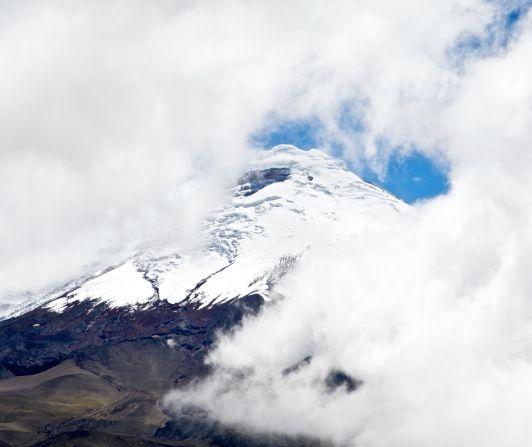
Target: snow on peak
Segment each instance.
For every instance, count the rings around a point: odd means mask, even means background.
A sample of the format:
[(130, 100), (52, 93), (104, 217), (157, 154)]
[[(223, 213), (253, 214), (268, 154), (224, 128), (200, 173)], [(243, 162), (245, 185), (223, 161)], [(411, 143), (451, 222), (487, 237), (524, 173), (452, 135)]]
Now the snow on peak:
[[(334, 175), (339, 171), (348, 171), (344, 162), (331, 156), (319, 149), (302, 150), (292, 145), (278, 145), (271, 149), (258, 152), (256, 157), (250, 166), (249, 170), (264, 170), (272, 168), (287, 168), (297, 173), (317, 174), (329, 174), (329, 181), (334, 182), (340, 181), (343, 177)], [(356, 174), (349, 172), (350, 180), (361, 180)]]
[(161, 257), (143, 253), (93, 279), (77, 284), (75, 289), (57, 299), (48, 299), (47, 308), (59, 312), (72, 302), (87, 299), (102, 301), (113, 307), (144, 305), (152, 300), (166, 299), (170, 302), (195, 302), (200, 306), (207, 306), (259, 292), (266, 300), (274, 298), (274, 285), (293, 269), (301, 256), (311, 255), (313, 247), (320, 244), (341, 244), (344, 239), (371, 229), (408, 208), (403, 202), (379, 188), (364, 181), (347, 169), (344, 163), (317, 149), (305, 151), (290, 145), (282, 145), (258, 153), (233, 189), (233, 198), (223, 207), (212, 212), (203, 225), (203, 245), (193, 252), (176, 252)]
[(336, 165), (345, 166), (343, 162), (330, 156), (323, 151), (318, 149), (302, 150), (295, 146), (286, 144), (282, 144), (274, 147), (268, 150), (262, 150), (258, 151), (255, 158), (250, 165), (252, 167), (263, 167), (284, 166), (288, 167), (293, 166), (307, 167), (319, 165), (329, 161)]
[(78, 288), (63, 297), (53, 301), (49, 304), (49, 309), (56, 311), (62, 311), (66, 306), (72, 302), (85, 299), (106, 300), (110, 299), (113, 306), (119, 307), (130, 306), (147, 301), (154, 296), (156, 292), (149, 280), (145, 279), (143, 271), (139, 270), (134, 260), (128, 260), (123, 264), (101, 275), (87, 281)]

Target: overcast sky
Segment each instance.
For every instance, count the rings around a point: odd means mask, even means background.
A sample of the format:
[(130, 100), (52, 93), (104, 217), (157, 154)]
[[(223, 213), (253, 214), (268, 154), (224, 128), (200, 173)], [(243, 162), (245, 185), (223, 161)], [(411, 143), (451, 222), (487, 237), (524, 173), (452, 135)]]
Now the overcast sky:
[[(220, 373), (197, 388), (167, 399), (177, 409), (182, 402), (201, 404), (215, 417), (259, 429), (310, 434), (357, 446), (525, 446), (532, 437), (529, 416), (532, 412), (532, 199), (532, 24), (526, 1), (437, 0), (149, 1), (1, 1), (0, 6), (0, 293), (4, 303), (14, 299), (13, 291), (38, 289), (61, 283), (92, 266), (118, 260), (141, 243), (162, 239), (178, 248), (194, 243), (202, 216), (224, 200), (223, 187), (231, 183), (249, 156), (254, 135), (288, 121), (314, 122), (324, 150), (341, 149), (354, 170), (369, 167), (383, 174), (389, 155), (416, 150), (449, 169), (450, 192), (416, 207), (412, 217), (383, 233), (354, 240), (341, 256), (323, 248), (319, 256), (306, 258), (295, 275), (280, 287), (287, 299), (221, 342), (211, 359)], [(339, 366), (365, 382), (360, 391), (346, 396), (324, 394), (314, 379), (328, 369)], [(311, 353), (317, 360), (288, 387), (276, 372), (288, 361), (273, 348), (288, 343), (295, 345), (293, 362)], [(254, 365), (250, 379), (235, 385), (227, 371)]]

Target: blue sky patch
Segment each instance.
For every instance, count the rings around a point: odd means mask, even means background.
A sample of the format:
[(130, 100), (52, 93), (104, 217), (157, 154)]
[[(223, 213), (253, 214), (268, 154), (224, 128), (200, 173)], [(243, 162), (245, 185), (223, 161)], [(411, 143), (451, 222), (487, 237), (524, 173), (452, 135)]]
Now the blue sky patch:
[(413, 203), (420, 200), (426, 200), (447, 193), (449, 189), (449, 180), (447, 170), (431, 159), (419, 151), (414, 151), (406, 154), (402, 154), (398, 152), (393, 152), (388, 161), (386, 172), (382, 179), (374, 172), (367, 168), (364, 171), (361, 176), (367, 181), (380, 186), (408, 203)]
[(293, 121), (287, 121), (266, 127), (252, 135), (251, 141), (255, 146), (267, 149), (280, 144), (291, 144), (303, 149), (311, 149), (319, 146), (319, 136), (322, 126), (318, 120), (295, 120)]
[(532, 0), (500, 0), (495, 2), (499, 5), (499, 11), (495, 18), (484, 30), (480, 35), (476, 34), (467, 34), (457, 41), (454, 47), (450, 49), (449, 55), (459, 68), (469, 57), (488, 57), (497, 53), (498, 51), (506, 49), (519, 29), (518, 24), (527, 14), (532, 5)]
[[(446, 193), (449, 188), (449, 182), (446, 170), (437, 163), (418, 151), (413, 151), (406, 154), (395, 151), (390, 154), (385, 175), (381, 178), (367, 166), (362, 172), (356, 172), (362, 178), (385, 189), (409, 204), (419, 200), (428, 199)], [(251, 137), (251, 141), (254, 145), (267, 149), (279, 144), (292, 144), (302, 149), (309, 149), (320, 146), (320, 136), (322, 132), (322, 127), (320, 122), (316, 120), (301, 120), (299, 121), (288, 121), (261, 129)], [(333, 153), (342, 159), (342, 148), (333, 144)]]

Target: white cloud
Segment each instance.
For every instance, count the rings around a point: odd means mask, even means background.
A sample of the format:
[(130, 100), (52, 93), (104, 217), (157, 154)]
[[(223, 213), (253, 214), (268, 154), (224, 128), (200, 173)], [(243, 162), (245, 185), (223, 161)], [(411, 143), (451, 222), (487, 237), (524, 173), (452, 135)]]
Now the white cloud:
[[(341, 252), (323, 246), (304, 259), (297, 271), (279, 289), (287, 298), (276, 306), (266, 309), (258, 318), (249, 320), (234, 335), (224, 337), (209, 359), (218, 369), (210, 379), (190, 389), (169, 394), (165, 404), (176, 409), (192, 403), (206, 409), (215, 417), (227, 423), (246, 424), (258, 430), (313, 435), (356, 446), (469, 445), (473, 446), (528, 445), (532, 432), (527, 416), (532, 410), (532, 317), (530, 264), (532, 260), (532, 202), (528, 199), (532, 184), (530, 173), (532, 165), (532, 64), (529, 57), (532, 39), (531, 19), (525, 18), (518, 38), (505, 50), (489, 58), (469, 60), (461, 73), (426, 71), (427, 78), (413, 104), (383, 100), (383, 121), (372, 121), (374, 130), (380, 127), (393, 138), (415, 144), (438, 141), (452, 164), (450, 194), (418, 206), (413, 214), (383, 230), (355, 237)], [(340, 368), (365, 382), (355, 393), (326, 393), (322, 381), (331, 368)], [(287, 377), (281, 371), (309, 355), (315, 356), (309, 366)], [(434, 85), (451, 78), (452, 88), (444, 89), (442, 98), (430, 96), (436, 92)], [(397, 87), (391, 89), (396, 94), (411, 92)], [(244, 380), (234, 371), (246, 371)], [(418, 115), (420, 123), (408, 122)], [(399, 39), (397, 45), (412, 46)], [(412, 59), (399, 57), (405, 65)]]

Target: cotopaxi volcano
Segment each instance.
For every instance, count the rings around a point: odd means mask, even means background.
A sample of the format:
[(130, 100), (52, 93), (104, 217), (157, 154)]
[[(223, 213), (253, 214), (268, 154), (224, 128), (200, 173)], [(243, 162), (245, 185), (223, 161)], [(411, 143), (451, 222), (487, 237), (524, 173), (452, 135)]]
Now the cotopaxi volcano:
[[(57, 290), (21, 299), (19, 305), (4, 310), (0, 324), (0, 445), (147, 445), (311, 445), (319, 441), (246, 434), (233, 427), (223, 427), (196, 414), (174, 420), (160, 409), (158, 402), (166, 391), (205, 377), (211, 372), (203, 361), (220, 332), (231, 330), (247, 315), (253, 314), (283, 298), (276, 291), (276, 284), (293, 271), (302, 257), (312, 255), (314, 247), (324, 244), (339, 246), (352, 236), (378, 226), (389, 217), (408, 210), (407, 205), (385, 191), (364, 181), (346, 168), (344, 163), (318, 150), (303, 151), (292, 146), (283, 145), (259, 153), (231, 191), (231, 199), (222, 207), (213, 211), (203, 223), (201, 247), (190, 251), (146, 248), (119, 264), (74, 280)], [(329, 385), (344, 384), (350, 392), (358, 386), (357, 380), (337, 371), (332, 373)]]

